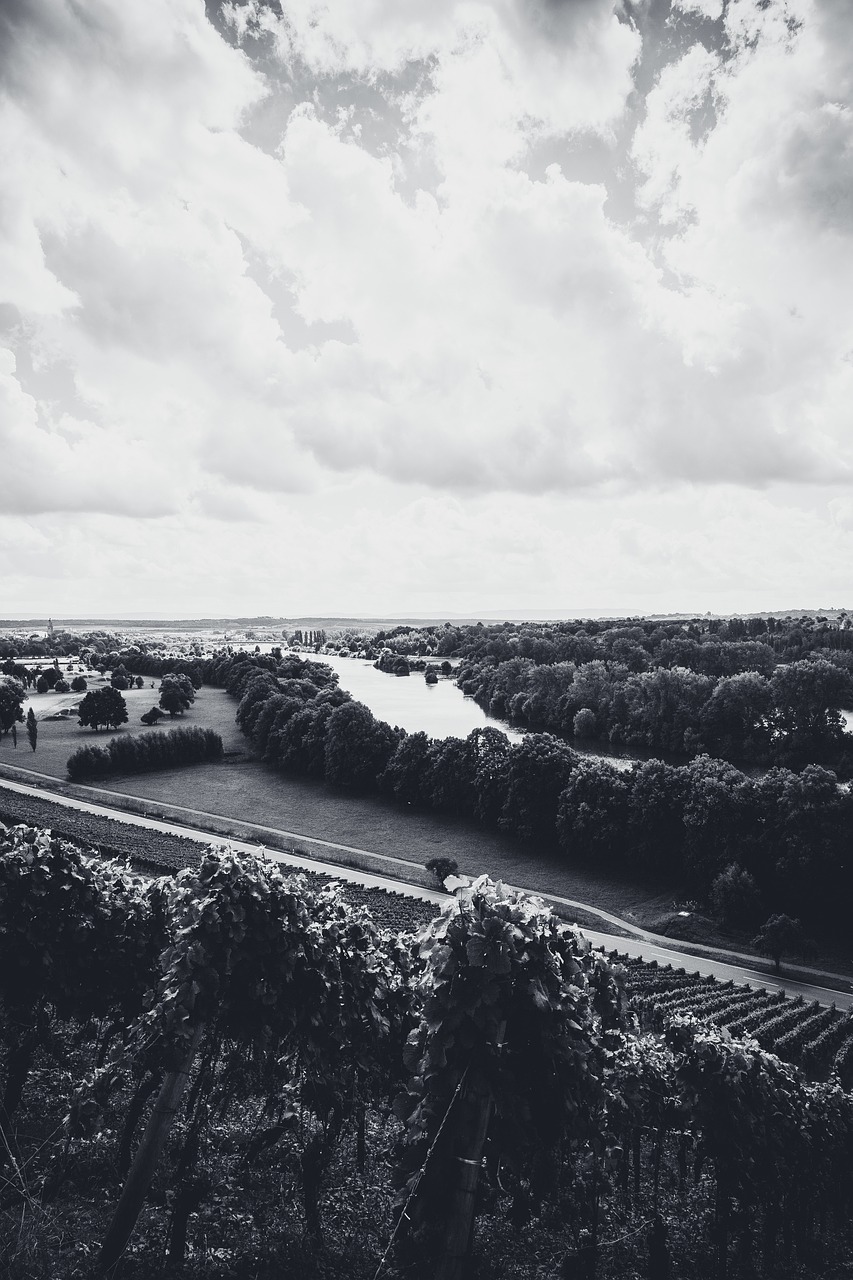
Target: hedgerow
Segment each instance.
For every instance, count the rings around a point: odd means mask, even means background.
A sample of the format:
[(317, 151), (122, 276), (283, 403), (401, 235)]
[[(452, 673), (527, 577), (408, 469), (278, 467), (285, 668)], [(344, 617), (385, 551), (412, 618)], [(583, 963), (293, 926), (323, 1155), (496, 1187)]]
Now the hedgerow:
[(143, 772), (220, 759), (223, 751), (222, 736), (209, 729), (192, 726), (157, 732), (149, 732), (131, 736), (117, 736), (112, 738), (106, 747), (88, 746), (79, 749), (69, 757), (66, 765), (69, 778), (76, 781), (82, 778), (102, 778), (112, 774)]

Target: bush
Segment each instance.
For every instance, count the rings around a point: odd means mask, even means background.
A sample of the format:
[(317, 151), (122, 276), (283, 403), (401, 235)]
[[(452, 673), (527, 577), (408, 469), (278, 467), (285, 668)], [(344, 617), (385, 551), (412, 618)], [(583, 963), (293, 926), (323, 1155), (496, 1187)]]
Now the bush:
[(115, 737), (106, 748), (85, 747), (74, 753), (67, 762), (68, 777), (74, 780), (85, 777), (101, 777), (118, 772), (132, 773), (221, 759), (223, 746), (221, 737), (212, 730), (192, 727), (128, 737)]
[(458, 876), (459, 871), (457, 862), (454, 859), (440, 856), (429, 859), (425, 864), (426, 870), (433, 874), (440, 887), (444, 887), (445, 880), (450, 876)]
[(710, 893), (711, 903), (715, 914), (725, 923), (735, 927), (747, 929), (756, 927), (761, 918), (761, 906), (759, 893), (753, 876), (736, 862), (732, 862), (716, 876), (712, 884)]

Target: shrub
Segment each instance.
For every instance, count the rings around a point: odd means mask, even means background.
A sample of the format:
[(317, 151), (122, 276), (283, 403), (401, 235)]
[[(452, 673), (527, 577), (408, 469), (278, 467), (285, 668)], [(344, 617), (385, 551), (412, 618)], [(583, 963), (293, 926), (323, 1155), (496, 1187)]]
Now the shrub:
[(135, 736), (113, 738), (107, 747), (85, 747), (74, 753), (67, 762), (68, 775), (73, 780), (83, 777), (100, 777), (119, 772), (131, 773), (220, 759), (222, 755), (223, 746), (221, 737), (212, 730), (193, 727), (173, 729), (167, 732), (145, 733)]
[(725, 923), (737, 927), (748, 928), (756, 926), (760, 919), (761, 908), (758, 890), (753, 876), (736, 862), (732, 862), (716, 876), (711, 887), (710, 897), (714, 913)]
[(451, 858), (439, 856), (428, 860), (425, 865), (426, 869), (433, 874), (440, 887), (444, 887), (445, 880), (450, 876), (457, 876), (459, 871), (457, 862)]

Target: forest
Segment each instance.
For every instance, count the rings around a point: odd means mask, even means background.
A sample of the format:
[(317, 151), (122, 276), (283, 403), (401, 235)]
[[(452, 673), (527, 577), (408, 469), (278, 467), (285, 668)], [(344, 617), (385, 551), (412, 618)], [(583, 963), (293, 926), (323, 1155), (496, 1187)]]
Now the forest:
[(639, 619), (460, 627), (398, 628), (375, 635), (372, 644), (391, 653), (446, 654), (463, 659), (458, 675), (459, 687), (492, 715), (532, 729), (622, 748), (661, 753), (677, 761), (704, 753), (745, 765), (822, 763), (846, 777), (853, 771), (853, 754), (838, 710), (853, 707), (853, 622), (844, 613), (831, 622), (827, 617), (702, 619), (680, 622)]
[[(36, 828), (19, 826), (0, 832), (0, 1026), (4, 1072), (0, 1260), (9, 1277), (272, 1276), (526, 1280), (543, 1275), (591, 1280), (837, 1276), (849, 1265), (853, 1148), (853, 1101), (834, 1074), (813, 1081), (748, 1040), (674, 1011), (661, 1035), (641, 1031), (626, 999), (626, 967), (597, 953), (535, 900), (482, 878), (456, 892), (439, 915), (409, 933), (346, 901), (337, 887), (219, 847), (176, 876), (144, 877)], [(650, 969), (646, 988), (659, 1006), (682, 987), (677, 977)], [(717, 1008), (739, 996), (724, 988)]]

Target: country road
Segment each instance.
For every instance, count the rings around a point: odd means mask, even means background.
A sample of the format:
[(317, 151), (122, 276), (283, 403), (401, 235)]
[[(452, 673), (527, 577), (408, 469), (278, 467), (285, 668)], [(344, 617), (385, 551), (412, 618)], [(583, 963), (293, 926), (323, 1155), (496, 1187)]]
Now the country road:
[[(5, 790), (63, 807), (74, 809), (116, 822), (208, 843), (227, 843), (240, 852), (263, 853), (266, 857), (301, 870), (320, 872), (370, 888), (381, 889), (441, 905), (447, 901), (447, 893), (403, 880), (402, 875), (424, 870), (415, 864), (383, 856), (380, 861), (395, 865), (399, 878), (347, 866), (333, 860), (335, 852), (380, 858), (376, 855), (296, 833), (266, 830), (279, 837), (291, 838), (310, 849), (312, 856), (270, 849), (260, 839), (254, 843), (193, 826), (148, 817), (4, 778), (0, 780), (0, 794)], [(583, 933), (595, 947), (712, 976), (721, 980), (781, 991), (845, 1010), (853, 1008), (853, 983), (841, 975), (820, 975), (838, 983), (837, 988), (804, 981), (753, 967), (755, 959), (708, 947), (696, 951), (678, 950), (666, 940), (591, 905), (553, 895), (539, 894), (545, 901), (562, 909), (559, 914), (569, 918), (572, 908), (582, 909), (633, 934), (629, 937), (583, 928)], [(194, 819), (219, 816), (186, 810)], [(745, 964), (731, 964), (730, 958), (743, 959)], [(262, 838), (265, 828), (256, 828)], [(729, 961), (716, 957), (727, 954)]]

